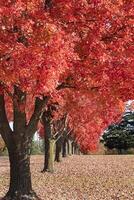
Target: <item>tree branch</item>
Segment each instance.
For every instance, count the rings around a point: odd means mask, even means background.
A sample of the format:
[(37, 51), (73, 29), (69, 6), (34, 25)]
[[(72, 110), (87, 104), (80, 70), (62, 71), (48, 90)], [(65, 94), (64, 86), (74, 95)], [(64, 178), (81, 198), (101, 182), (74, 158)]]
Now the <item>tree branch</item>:
[(45, 97), (42, 98), (44, 99), (41, 99), (37, 97), (35, 101), (35, 108), (30, 120), (28, 125), (27, 126), (27, 134), (30, 136), (35, 133), (37, 129), (37, 125), (43, 111), (50, 97), (49, 96), (45, 96)]
[(59, 85), (58, 85), (56, 89), (59, 90), (68, 88), (72, 88), (76, 89), (76, 87), (67, 83), (64, 82), (62, 83)]
[(118, 29), (114, 32), (110, 34), (106, 34), (102, 36), (101, 41), (103, 41), (107, 43), (108, 41), (109, 43), (112, 42), (114, 39), (119, 38), (120, 38), (119, 34), (120, 32), (125, 30), (126, 28), (126, 26), (124, 25), (120, 26), (122, 27), (116, 28)]
[[(14, 132), (18, 134), (20, 134), (20, 132), (22, 132), (21, 134), (24, 134), (26, 126), (26, 114), (25, 110), (26, 104), (26, 92), (21, 91), (19, 88), (20, 87), (14, 86), (13, 104), (14, 118), (14, 125), (13, 123), (14, 128)], [(21, 128), (21, 131), (20, 130)]]
[(45, 10), (46, 9), (50, 9), (52, 6), (52, 0), (45, 0), (44, 5)]

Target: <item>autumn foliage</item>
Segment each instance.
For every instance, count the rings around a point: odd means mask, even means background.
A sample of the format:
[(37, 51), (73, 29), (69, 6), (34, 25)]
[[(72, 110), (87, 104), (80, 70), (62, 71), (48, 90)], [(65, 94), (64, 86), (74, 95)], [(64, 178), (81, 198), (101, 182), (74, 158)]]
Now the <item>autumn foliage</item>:
[[(76, 1), (72, 0), (54, 0), (50, 1), (36, 0), (28, 1), (30, 0), (6, 1), (0, 1), (0, 75), (1, 87), (8, 95), (12, 96), (13, 90), (15, 84), (28, 94), (27, 105), (27, 115), (29, 119), (33, 110), (34, 100), (35, 96), (50, 95), (54, 102), (58, 102), (62, 109), (59, 111), (63, 113), (68, 112), (70, 127), (74, 129), (74, 134), (83, 149), (95, 149), (100, 135), (104, 128), (112, 122), (119, 119), (124, 107), (123, 103), (129, 99), (133, 99), (134, 89), (134, 82), (133, 33), (133, 22), (134, 4), (132, 0), (105, 1), (99, 0), (80, 0)], [(24, 109), (22, 105), (21, 109)]]
[[(82, 151), (96, 150), (99, 138), (103, 130), (112, 122), (119, 121), (124, 109), (124, 103), (130, 99), (134, 99), (134, 58), (133, 54), (134, 46), (134, 4), (133, 0), (38, 0), (1, 0), (0, 3), (0, 133), (7, 147), (9, 153), (10, 167), (10, 182), (9, 190), (4, 199), (22, 200), (39, 199), (32, 189), (30, 170), (30, 157), (29, 152), (33, 135), (37, 130), (38, 123), (44, 115), (44, 121), (48, 125), (44, 128), (50, 132), (52, 123), (54, 123), (67, 113), (68, 119), (68, 124), (67, 128), (71, 130), (71, 137), (75, 140)], [(51, 119), (46, 115), (53, 103), (59, 105)], [(8, 123), (12, 120), (13, 122), (13, 131)], [(51, 145), (51, 150), (55, 148)]]
[(72, 37), (76, 37), (75, 51), (79, 55), (79, 59), (74, 62), (73, 69), (69, 74), (71, 78), (66, 82), (71, 82), (72, 89), (73, 91), (62, 94), (64, 99), (67, 94), (67, 99), (65, 104), (71, 118), (70, 122), (72, 127), (74, 127), (74, 133), (78, 141), (84, 149), (95, 149), (97, 144), (98, 139), (101, 133), (107, 125), (120, 119), (121, 113), (123, 112), (124, 102), (129, 99), (133, 99), (134, 89), (134, 73), (133, 42), (133, 33), (134, 35), (133, 26), (133, 19), (134, 5), (133, 1), (87, 1), (83, 0), (75, 1), (64, 1), (58, 0), (53, 2), (53, 6), (50, 10), (51, 16), (57, 20), (65, 31), (72, 34)]

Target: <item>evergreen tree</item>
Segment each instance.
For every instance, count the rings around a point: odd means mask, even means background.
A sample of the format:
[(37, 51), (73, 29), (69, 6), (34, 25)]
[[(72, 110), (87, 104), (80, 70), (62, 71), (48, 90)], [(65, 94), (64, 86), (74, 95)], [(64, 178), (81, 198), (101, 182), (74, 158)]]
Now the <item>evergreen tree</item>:
[(134, 148), (134, 112), (127, 112), (122, 118), (121, 122), (117, 124), (113, 124), (109, 126), (107, 130), (105, 132), (103, 136), (104, 144), (107, 148), (111, 149), (116, 148), (121, 154), (122, 150), (126, 150), (130, 148)]

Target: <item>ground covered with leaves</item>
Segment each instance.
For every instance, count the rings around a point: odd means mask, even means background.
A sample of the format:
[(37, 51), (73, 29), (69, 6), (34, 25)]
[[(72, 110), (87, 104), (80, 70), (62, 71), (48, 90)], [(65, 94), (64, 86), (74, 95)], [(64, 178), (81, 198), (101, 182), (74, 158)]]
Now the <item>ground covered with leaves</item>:
[[(134, 155), (116, 156), (112, 155), (102, 156), (95, 155), (87, 156), (74, 156), (68, 157), (63, 159), (62, 163), (55, 163), (55, 171), (53, 174), (45, 173), (44, 174), (40, 173), (43, 165), (43, 156), (33, 156), (31, 160), (32, 177), (33, 181), (33, 187), (42, 200), (134, 200)], [(7, 157), (0, 157), (0, 197), (4, 196), (7, 190), (9, 182), (9, 165)]]

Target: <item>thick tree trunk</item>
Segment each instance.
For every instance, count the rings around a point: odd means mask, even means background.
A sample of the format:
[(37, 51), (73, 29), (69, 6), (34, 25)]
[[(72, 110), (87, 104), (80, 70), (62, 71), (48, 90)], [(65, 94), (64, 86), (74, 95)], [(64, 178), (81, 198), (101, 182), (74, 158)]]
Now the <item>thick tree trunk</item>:
[(9, 149), (8, 148), (9, 153), (10, 169), (10, 183), (9, 190), (7, 194), (4, 199), (5, 200), (25, 200), (38, 199), (38, 198), (32, 189), (31, 177), (30, 168), (30, 157), (29, 152), (30, 150), (29, 145), (27, 142), (27, 140), (24, 140), (23, 143), (18, 145), (18, 148), (13, 147)]
[(48, 100), (48, 97), (44, 97), (43, 100), (36, 98), (35, 103), (35, 108), (33, 113), (29, 121), (29, 123), (27, 123), (26, 118), (25, 105), (26, 107), (26, 93), (21, 91), (17, 86), (14, 86), (13, 105), (13, 117), (14, 115), (13, 132), (10, 128), (6, 113), (5, 105), (4, 94), (0, 94), (0, 133), (8, 149), (9, 154), (10, 168), (10, 183), (9, 190), (5, 197), (4, 196), (3, 200), (30, 200), (35, 199), (35, 200), (39, 199), (33, 191), (32, 188), (31, 180), (30, 165), (30, 156), (29, 156), (31, 141), (32, 143), (32, 138), (37, 129), (37, 125), (39, 120), (42, 113), (42, 110), (46, 104)]

